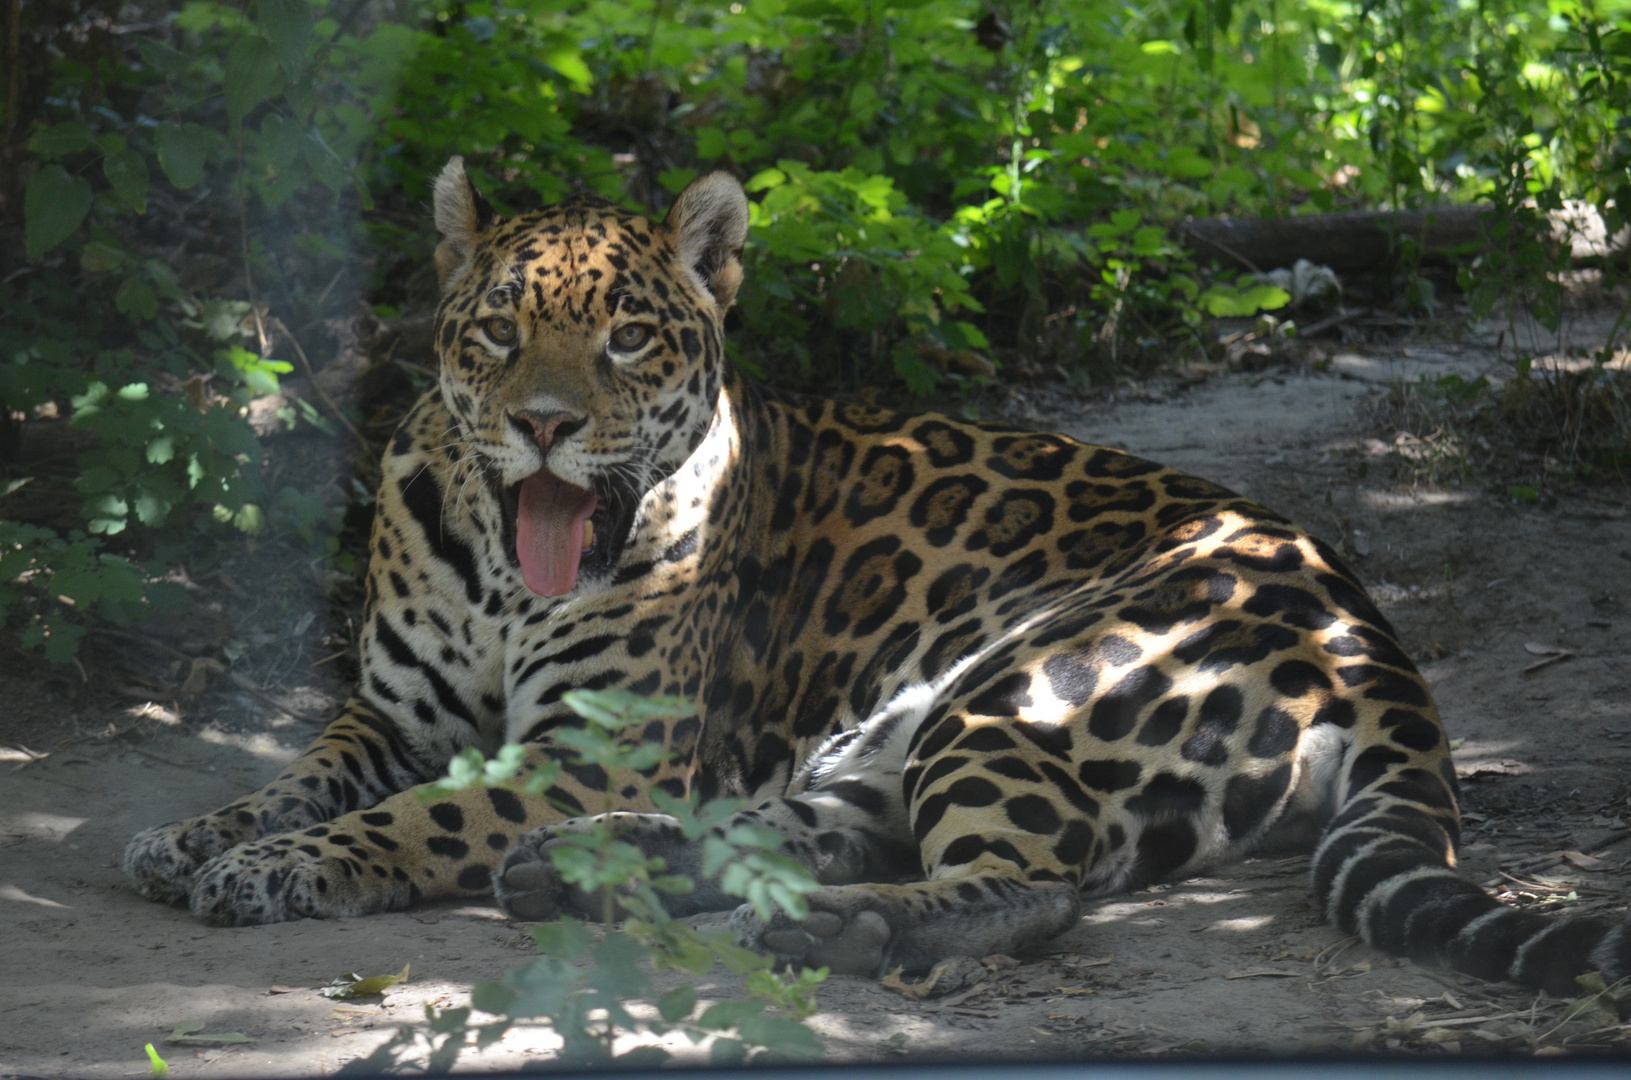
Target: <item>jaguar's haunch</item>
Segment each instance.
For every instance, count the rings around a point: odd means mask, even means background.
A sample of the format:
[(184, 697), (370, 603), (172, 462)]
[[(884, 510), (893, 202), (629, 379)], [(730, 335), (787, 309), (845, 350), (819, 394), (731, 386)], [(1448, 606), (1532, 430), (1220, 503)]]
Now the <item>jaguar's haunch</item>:
[[(669, 764), (613, 779), (633, 837), (680, 872), (696, 872), (698, 857), (651, 807), (650, 789), (748, 797), (747, 818), (778, 828), (823, 883), (802, 925), (737, 916), (743, 939), (765, 951), (850, 972), (923, 969), (946, 955), (1018, 951), (1074, 924), (1083, 898), (1177, 877), (1263, 849), (1312, 848), (1314, 895), (1332, 922), (1394, 952), (1562, 991), (1587, 968), (1617, 979), (1631, 972), (1625, 924), (1550, 918), (1503, 907), (1453, 871), (1458, 815), (1449, 747), (1424, 684), (1383, 617), (1329, 547), (1274, 514), (1217, 486), (1116, 451), (1013, 428), (780, 395), (746, 384), (725, 357), (721, 327), (740, 283), (748, 204), (735, 180), (718, 173), (691, 184), (662, 225), (587, 198), (506, 220), (495, 217), (454, 159), (437, 181), (440, 385), (420, 400), (389, 445), (373, 532), (360, 682), (344, 710), (297, 762), (263, 789), (204, 817), (148, 830), (131, 841), (124, 863), (144, 896), (183, 903), (214, 925), (368, 914), (447, 894), (491, 894), (516, 916), (542, 919), (574, 903), (541, 853), (561, 815), (509, 792), (474, 790), (426, 804), (410, 789), (437, 777), (459, 748), (524, 740), (535, 762), (554, 756), (566, 689), (616, 687), (693, 699), (697, 716), (646, 730), (672, 754)], [(595, 769), (567, 768), (563, 797), (596, 810), (608, 780)], [(714, 885), (700, 881), (694, 908), (734, 906)]]

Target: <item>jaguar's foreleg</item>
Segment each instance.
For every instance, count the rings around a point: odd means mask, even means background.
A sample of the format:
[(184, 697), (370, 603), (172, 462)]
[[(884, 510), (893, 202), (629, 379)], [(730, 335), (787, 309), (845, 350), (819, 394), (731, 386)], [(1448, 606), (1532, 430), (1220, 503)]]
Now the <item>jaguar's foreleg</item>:
[(344, 814), (370, 808), (385, 798), (431, 779), (439, 769), (420, 759), (403, 740), (398, 730), (357, 698), (350, 700), (342, 712), (298, 759), (263, 788), (207, 815), (142, 830), (128, 843), (122, 865), (141, 895), (165, 903), (186, 903), (199, 868), (244, 842), (310, 828)]

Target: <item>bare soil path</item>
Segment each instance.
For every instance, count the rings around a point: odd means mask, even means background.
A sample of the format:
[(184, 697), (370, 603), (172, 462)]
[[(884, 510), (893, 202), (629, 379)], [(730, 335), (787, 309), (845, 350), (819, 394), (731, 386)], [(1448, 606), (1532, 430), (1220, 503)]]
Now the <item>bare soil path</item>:
[[(532, 956), (530, 938), (487, 905), (449, 905), (353, 920), (214, 930), (134, 895), (116, 867), (125, 842), (138, 828), (208, 810), (264, 781), (316, 732), (309, 719), (344, 692), (346, 628), (322, 626), (321, 572), (269, 584), (236, 576), (205, 590), (205, 616), (150, 646), (159, 676), (132, 675), (133, 640), (93, 638), (83, 653), (84, 673), (52, 671), (14, 658), (0, 663), (0, 926), (0, 1077), (138, 1077), (150, 1074), (141, 1049), (189, 1019), (254, 1040), (230, 1047), (165, 1047), (175, 1077), (325, 1075), (370, 1050), (429, 1003), (462, 1004), (473, 981), (493, 978)], [(1198, 384), (1083, 405), (1040, 391), (1017, 390), (1004, 408), (1009, 415), (1174, 464), (1229, 485), (1295, 518), (1348, 553), (1427, 674), (1457, 745), (1468, 825), (1465, 870), (1515, 903), (1615, 914), (1631, 892), (1631, 514), (1623, 488), (1564, 497), (1553, 506), (1518, 505), (1473, 486), (1422, 491), (1392, 481), (1370, 411), (1390, 376), (1477, 369), (1491, 357), (1477, 345), (1339, 352), (1325, 369), (1217, 376)], [(1206, 877), (1092, 904), (1080, 924), (1039, 956), (989, 959), (956, 993), (914, 1001), (863, 978), (830, 978), (816, 1026), (836, 1061), (948, 1055), (1062, 1056), (1391, 1049), (1427, 1053), (1626, 1047), (1626, 1029), (1563, 1021), (1563, 1003), (1386, 958), (1325, 925), (1306, 894), (1306, 859), (1250, 862)], [(263, 658), (260, 694), (215, 675), (206, 694), (177, 698), (198, 649), (187, 633)], [(381, 997), (339, 1005), (309, 988), (345, 972), (392, 973), (409, 963), (413, 977)], [(466, 1066), (509, 1069), (547, 1057), (555, 1043), (547, 1032), (516, 1032)]]

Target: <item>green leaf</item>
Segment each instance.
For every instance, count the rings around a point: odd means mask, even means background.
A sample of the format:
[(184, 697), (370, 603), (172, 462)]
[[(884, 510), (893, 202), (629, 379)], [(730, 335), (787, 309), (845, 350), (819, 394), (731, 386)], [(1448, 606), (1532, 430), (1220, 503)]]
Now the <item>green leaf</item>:
[(153, 1078), (165, 1077), (168, 1072), (168, 1064), (156, 1051), (151, 1042), (145, 1044), (145, 1051), (150, 1061)]
[(185, 53), (155, 39), (145, 38), (137, 40), (137, 46), (144, 61), (167, 79), (173, 79), (188, 73), (193, 60)]
[(41, 131), (34, 135), (28, 145), (29, 150), (42, 157), (49, 158), (63, 157), (89, 149), (95, 144), (90, 127), (79, 121), (69, 121)]
[(392, 986), (409, 979), (411, 965), (406, 963), (400, 973), (366, 977), (362, 977), (352, 973), (337, 978), (321, 988), (319, 992), (326, 997), (343, 1000), (378, 994)]
[(662, 1018), (669, 1023), (677, 1023), (690, 1015), (697, 1003), (697, 992), (694, 986), (682, 985), (661, 996), (656, 1003), (658, 1011)]
[(47, 165), (37, 171), (28, 183), (25, 194), (24, 210), (27, 257), (32, 260), (41, 257), (73, 234), (88, 214), (92, 201), (92, 186), (83, 178), (71, 176), (60, 165)]
[(213, 1034), (204, 1034), (205, 1022), (198, 1020), (183, 1020), (178, 1023), (164, 1041), (168, 1044), (199, 1045), (249, 1043), (255, 1040), (236, 1032)]
[(304, 67), (311, 44), (313, 25), (312, 11), (308, 0), (257, 0), (259, 23), (266, 34), (277, 61), (291, 79)]
[(208, 148), (206, 130), (196, 124), (179, 125), (167, 122), (158, 124), (153, 135), (161, 168), (174, 186), (183, 190), (193, 187), (201, 181)]
[(1256, 285), (1247, 287), (1233, 287), (1219, 286), (1208, 290), (1200, 299), (1201, 306), (1214, 317), (1248, 317), (1262, 310), (1274, 310), (1285, 306), (1290, 300), (1290, 295), (1286, 290), (1270, 285)]
[(258, 395), (269, 395), (276, 394), (279, 389), (279, 383), (275, 375), (262, 368), (255, 368), (244, 371), (244, 379), (247, 386)]
[(932, 393), (940, 378), (939, 371), (906, 348), (894, 349), (891, 355), (892, 368), (915, 396), (925, 396)]
[(80, 261), (81, 268), (88, 273), (102, 273), (116, 268), (122, 264), (126, 257), (122, 250), (109, 244), (94, 240), (86, 243), (81, 252)]
[(1537, 503), (1540, 499), (1540, 492), (1535, 488), (1528, 485), (1514, 485), (1509, 487), (1508, 492), (1509, 498), (1516, 502), (1527, 503)]
[(516, 992), (502, 982), (486, 981), (476, 983), (471, 990), (471, 1006), (480, 1011), (495, 1015), (508, 1014), (516, 999)]
[(162, 525), (167, 518), (173, 504), (168, 500), (150, 493), (144, 493), (137, 496), (133, 504), (134, 514), (142, 524), (155, 528)]
[(773, 1017), (756, 1016), (744, 1020), (738, 1029), (743, 1041), (768, 1048), (775, 1057), (802, 1060), (819, 1059), (823, 1049), (812, 1030), (797, 1021)]
[(251, 306), (245, 301), (215, 297), (205, 301), (197, 318), (198, 323), (207, 335), (216, 342), (224, 342), (237, 338), (247, 336), (250, 331), (244, 325)]
[(722, 1031), (735, 1027), (747, 1019), (758, 1015), (765, 1009), (765, 1002), (738, 1000), (718, 1002), (708, 1007), (697, 1020), (697, 1025), (705, 1030)]
[(493, 759), (484, 763), (482, 779), (485, 786), (492, 787), (500, 785), (514, 778), (523, 766), (526, 752), (524, 747), (516, 743), (505, 743)]
[(306, 134), (302, 147), (302, 157), (318, 181), (337, 195), (344, 188), (346, 179), (344, 164), (324, 140), (320, 133), (314, 129)]
[(593, 87), (593, 75), (576, 47), (568, 46), (546, 53), (543, 58), (545, 63), (572, 84), (574, 89), (581, 93), (586, 93)]
[(260, 38), (245, 36), (236, 43), (228, 54), (225, 67), (225, 100), (229, 121), (235, 126), (277, 87), (280, 81), (277, 61)]
[(696, 152), (698, 157), (705, 160), (711, 160), (721, 157), (727, 152), (729, 145), (727, 138), (722, 130), (716, 127), (708, 127), (698, 130), (696, 138)]
[(257, 535), (264, 530), (265, 524), (264, 514), (258, 505), (246, 502), (232, 517), (232, 523), (239, 530), (250, 535)]
[(504, 981), (516, 994), (506, 1011), (508, 1015), (520, 1017), (555, 1016), (562, 1012), (569, 995), (577, 984), (577, 972), (573, 967), (553, 957), (541, 957), (517, 971), (513, 971), (506, 975)]
[(710, 1060), (714, 1065), (723, 1066), (734, 1066), (741, 1065), (745, 1059), (746, 1047), (741, 1041), (735, 1039), (719, 1038), (714, 1041), (710, 1048)]
[(695, 170), (677, 167), (663, 170), (658, 177), (659, 184), (666, 190), (672, 194), (678, 194), (698, 175)]
[(604, 995), (620, 998), (627, 998), (641, 993), (649, 988), (649, 979), (641, 965), (650, 958), (650, 950), (622, 931), (613, 930), (608, 932), (594, 952), (594, 962), (589, 971), (589, 985)]
[(127, 149), (103, 158), (104, 174), (121, 202), (139, 214), (144, 214), (146, 209), (149, 178), (146, 162), (141, 153)]
[(745, 190), (750, 193), (769, 189), (783, 185), (787, 182), (787, 176), (782, 170), (772, 167), (761, 171), (753, 176), (743, 185)]
[(658, 1045), (643, 1045), (634, 1047), (624, 1053), (616, 1055), (615, 1062), (618, 1067), (631, 1070), (658, 1069), (671, 1058), (670, 1052)]
[(540, 951), (547, 956), (568, 960), (576, 959), (587, 952), (594, 942), (583, 924), (572, 919), (561, 919), (554, 922), (536, 925), (529, 930)]
[(146, 459), (153, 464), (165, 464), (174, 458), (174, 436), (163, 435), (155, 438), (148, 443), (145, 453)]
[(125, 280), (115, 297), (115, 306), (118, 311), (137, 321), (146, 321), (152, 319), (158, 312), (158, 299), (148, 282), (140, 276), (133, 275)]

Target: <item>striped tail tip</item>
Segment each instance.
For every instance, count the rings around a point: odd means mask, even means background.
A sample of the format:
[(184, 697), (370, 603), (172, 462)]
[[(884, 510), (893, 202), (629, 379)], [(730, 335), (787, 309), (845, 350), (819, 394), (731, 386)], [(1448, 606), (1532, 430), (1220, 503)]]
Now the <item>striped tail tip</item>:
[(1576, 977), (1596, 970), (1610, 983), (1631, 975), (1631, 922), (1616, 923), (1592, 917), (1548, 917), (1503, 905), (1446, 865), (1442, 854), (1411, 837), (1374, 828), (1333, 831), (1314, 858), (1314, 888), (1334, 925), (1387, 952), (1427, 963), (1443, 965), (1485, 980), (1507, 980), (1563, 997), (1579, 993)]

